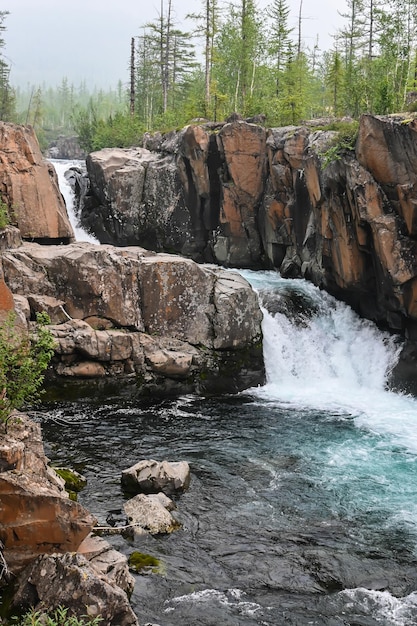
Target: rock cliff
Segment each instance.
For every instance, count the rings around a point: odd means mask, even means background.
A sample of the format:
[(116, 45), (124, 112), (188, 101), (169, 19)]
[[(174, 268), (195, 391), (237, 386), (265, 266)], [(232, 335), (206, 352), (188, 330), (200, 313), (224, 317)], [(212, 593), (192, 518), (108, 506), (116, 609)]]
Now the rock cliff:
[(69, 499), (62, 480), (49, 465), (45, 456), (39, 424), (16, 412), (9, 422), (8, 433), (0, 432), (0, 557), (0, 589), (8, 583), (12, 584), (10, 611), (19, 613), (31, 608), (52, 610), (61, 606), (68, 607), (71, 615), (84, 616), (86, 612), (93, 617), (101, 616), (106, 624), (117, 626), (137, 626), (137, 619), (130, 606), (127, 594), (133, 590), (134, 581), (129, 572), (127, 560), (121, 553), (115, 551), (108, 543), (89, 534), (97, 521), (82, 505)]
[(179, 252), (200, 261), (209, 261), (230, 267), (277, 268), (284, 276), (305, 277), (352, 305), (359, 313), (385, 327), (414, 336), (417, 319), (417, 258), (416, 254), (417, 212), (416, 160), (417, 156), (417, 122), (397, 117), (377, 117), (366, 115), (361, 118), (356, 151), (336, 151), (338, 132), (304, 126), (268, 129), (242, 121), (221, 124), (191, 125), (179, 132), (163, 136), (145, 137), (143, 148), (92, 153), (87, 160), (91, 186), (84, 203), (83, 219), (103, 241), (119, 245), (132, 244)]
[[(138, 247), (117, 248), (73, 243), (73, 234), (52, 166), (42, 159), (33, 129), (0, 123), (0, 194), (16, 227), (10, 226), (0, 231), (0, 319), (15, 308), (22, 327), (29, 327), (38, 312), (46, 311), (52, 319), (57, 348), (48, 377), (62, 381), (93, 380), (103, 383), (121, 380), (134, 382), (139, 390), (232, 392), (262, 382), (264, 376), (260, 326), (261, 315), (255, 295), (244, 278), (213, 266), (200, 266), (191, 260), (172, 255), (159, 255)], [(115, 150), (106, 161), (108, 171), (98, 168), (96, 186), (103, 189), (103, 198), (121, 199), (128, 189), (128, 197), (120, 207), (129, 222), (140, 208), (129, 199), (135, 196), (143, 183), (145, 166), (124, 158), (124, 152)], [(151, 157), (146, 166), (154, 163), (167, 179), (167, 190), (171, 182), (170, 171)], [(153, 187), (149, 192), (157, 210), (165, 211), (166, 207), (157, 205), (160, 191)], [(121, 165), (125, 172), (113, 187), (110, 172), (116, 170), (121, 173)], [(181, 237), (188, 238), (186, 229)]]
[(0, 192), (1, 200), (7, 207), (11, 224), (17, 226), (23, 239), (46, 242), (66, 243), (74, 239), (73, 231), (68, 218), (64, 201), (60, 193), (54, 168), (42, 156), (37, 139), (32, 127), (26, 126), (18, 126), (0, 121)]

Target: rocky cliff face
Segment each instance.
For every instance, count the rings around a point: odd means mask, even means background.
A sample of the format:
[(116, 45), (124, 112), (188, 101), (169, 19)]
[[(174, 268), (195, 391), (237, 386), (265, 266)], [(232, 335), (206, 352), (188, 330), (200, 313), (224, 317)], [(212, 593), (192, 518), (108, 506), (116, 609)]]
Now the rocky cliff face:
[(0, 121), (0, 192), (1, 200), (8, 208), (10, 222), (19, 228), (22, 238), (44, 242), (50, 241), (66, 243), (74, 239), (73, 231), (68, 218), (64, 201), (59, 190), (55, 171), (52, 165), (43, 159), (34, 131), (31, 127), (18, 126)]
[(417, 196), (416, 177), (417, 143), (416, 122), (392, 117), (375, 117), (367, 115), (361, 119), (356, 151), (329, 158), (338, 133), (306, 127), (289, 127), (269, 130), (241, 121), (219, 125), (191, 126), (170, 135), (145, 138), (144, 147), (136, 150), (103, 151), (89, 155), (87, 163), (92, 185), (84, 206), (84, 220), (102, 240), (116, 244), (139, 244), (161, 250), (174, 250), (197, 260), (213, 261), (226, 266), (258, 268), (275, 267), (285, 276), (305, 277), (349, 303), (363, 315), (390, 329), (414, 336), (417, 319), (417, 265), (416, 246), (417, 224)]
[(137, 620), (130, 606), (127, 594), (133, 590), (134, 580), (128, 569), (127, 559), (104, 540), (93, 537), (90, 533), (96, 523), (95, 518), (81, 505), (69, 499), (62, 480), (49, 465), (44, 452), (40, 426), (18, 412), (9, 421), (8, 433), (0, 431), (0, 590), (9, 582), (13, 588), (13, 594), (8, 594), (11, 612), (19, 613), (32, 607), (37, 610), (52, 609), (67, 606), (71, 615), (83, 616), (89, 608), (91, 616), (101, 616), (105, 624), (116, 626), (137, 626)]

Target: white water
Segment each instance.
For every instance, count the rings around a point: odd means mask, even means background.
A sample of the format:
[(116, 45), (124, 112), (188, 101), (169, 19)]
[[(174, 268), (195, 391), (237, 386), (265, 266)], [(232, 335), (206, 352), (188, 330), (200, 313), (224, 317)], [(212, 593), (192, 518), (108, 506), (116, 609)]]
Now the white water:
[(262, 400), (295, 407), (328, 411), (353, 418), (356, 426), (377, 434), (390, 436), (393, 443), (417, 454), (417, 399), (388, 390), (387, 382), (390, 371), (397, 361), (401, 346), (396, 338), (382, 332), (372, 323), (360, 318), (348, 307), (305, 281), (299, 280), (283, 280), (278, 274), (271, 272), (256, 274), (249, 271), (246, 276), (256, 288), (294, 289), (310, 300), (316, 310), (305, 323), (297, 325), (283, 313), (272, 314), (263, 308), (264, 353), (267, 376), (267, 385), (257, 391)]
[(53, 165), (57, 174), (59, 187), (65, 202), (69, 219), (74, 232), (76, 241), (83, 242), (99, 243), (99, 241), (92, 235), (84, 230), (81, 226), (74, 210), (74, 194), (70, 185), (65, 177), (65, 173), (72, 167), (80, 167), (83, 162), (78, 160), (66, 160), (50, 159)]
[[(312, 410), (328, 416), (329, 420), (339, 419), (352, 421), (357, 429), (357, 435), (328, 446), (321, 458), (321, 477), (329, 493), (333, 493), (336, 513), (344, 510), (348, 516), (363, 510), (379, 515), (383, 509), (387, 514), (378, 521), (381, 531), (397, 527), (406, 529), (417, 538), (417, 486), (415, 482), (417, 457), (417, 398), (390, 391), (388, 385), (389, 375), (398, 358), (401, 347), (398, 339), (382, 332), (371, 323), (358, 317), (349, 307), (302, 280), (283, 280), (274, 272), (257, 273), (245, 272), (246, 277), (257, 290), (294, 290), (312, 303), (314, 312), (310, 316), (303, 316), (298, 324), (281, 312), (271, 313), (263, 307), (264, 352), (267, 380), (265, 387), (255, 390), (260, 402), (302, 411)], [(337, 595), (347, 613), (358, 610), (387, 626), (408, 626), (417, 623), (417, 591), (399, 599), (388, 592), (358, 588), (341, 591)], [(300, 447), (308, 445), (301, 439)]]

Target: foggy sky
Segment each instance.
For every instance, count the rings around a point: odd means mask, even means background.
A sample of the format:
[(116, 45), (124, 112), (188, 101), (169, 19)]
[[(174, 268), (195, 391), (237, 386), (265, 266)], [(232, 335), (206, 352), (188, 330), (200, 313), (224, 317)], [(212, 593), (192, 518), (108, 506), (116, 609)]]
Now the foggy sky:
[[(6, 18), (5, 25), (7, 30), (4, 36), (6, 43), (4, 53), (11, 66), (11, 83), (17, 86), (38, 85), (57, 86), (64, 76), (77, 87), (84, 79), (90, 89), (116, 87), (119, 80), (127, 84), (131, 37), (140, 34), (142, 25), (158, 16), (160, 0), (73, 0), (66, 2), (59, 0), (4, 0), (1, 10), (8, 10), (11, 14)], [(303, 0), (303, 38), (306, 46), (313, 47), (318, 33), (320, 49), (327, 50), (332, 47), (332, 35), (343, 22), (337, 11), (346, 11), (345, 0)], [(191, 30), (193, 23), (184, 21), (187, 13), (200, 11), (202, 0), (173, 0), (176, 17), (183, 30)], [(296, 27), (300, 0), (289, 0), (290, 13), (290, 26)], [(258, 0), (258, 6), (264, 8), (271, 0)]]

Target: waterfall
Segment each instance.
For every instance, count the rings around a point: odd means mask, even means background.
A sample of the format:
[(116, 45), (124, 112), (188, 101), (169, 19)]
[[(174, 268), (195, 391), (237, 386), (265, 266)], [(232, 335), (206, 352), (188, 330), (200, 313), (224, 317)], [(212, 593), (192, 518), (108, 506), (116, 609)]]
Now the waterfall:
[(69, 219), (74, 232), (76, 241), (84, 242), (99, 243), (99, 241), (92, 235), (83, 229), (75, 212), (74, 193), (72, 188), (64, 174), (72, 167), (82, 168), (84, 162), (77, 160), (51, 160), (57, 175), (59, 187), (65, 202)]
[(402, 347), (399, 338), (379, 330), (372, 322), (362, 319), (347, 305), (335, 299), (306, 281), (283, 279), (275, 272), (246, 272), (245, 276), (258, 291), (264, 314), (263, 326), (265, 363), (267, 375), (267, 384), (256, 392), (263, 400), (295, 408), (320, 410), (352, 418), (356, 426), (375, 433), (392, 437), (393, 442), (417, 453), (417, 399), (389, 390), (389, 374), (397, 362)]

